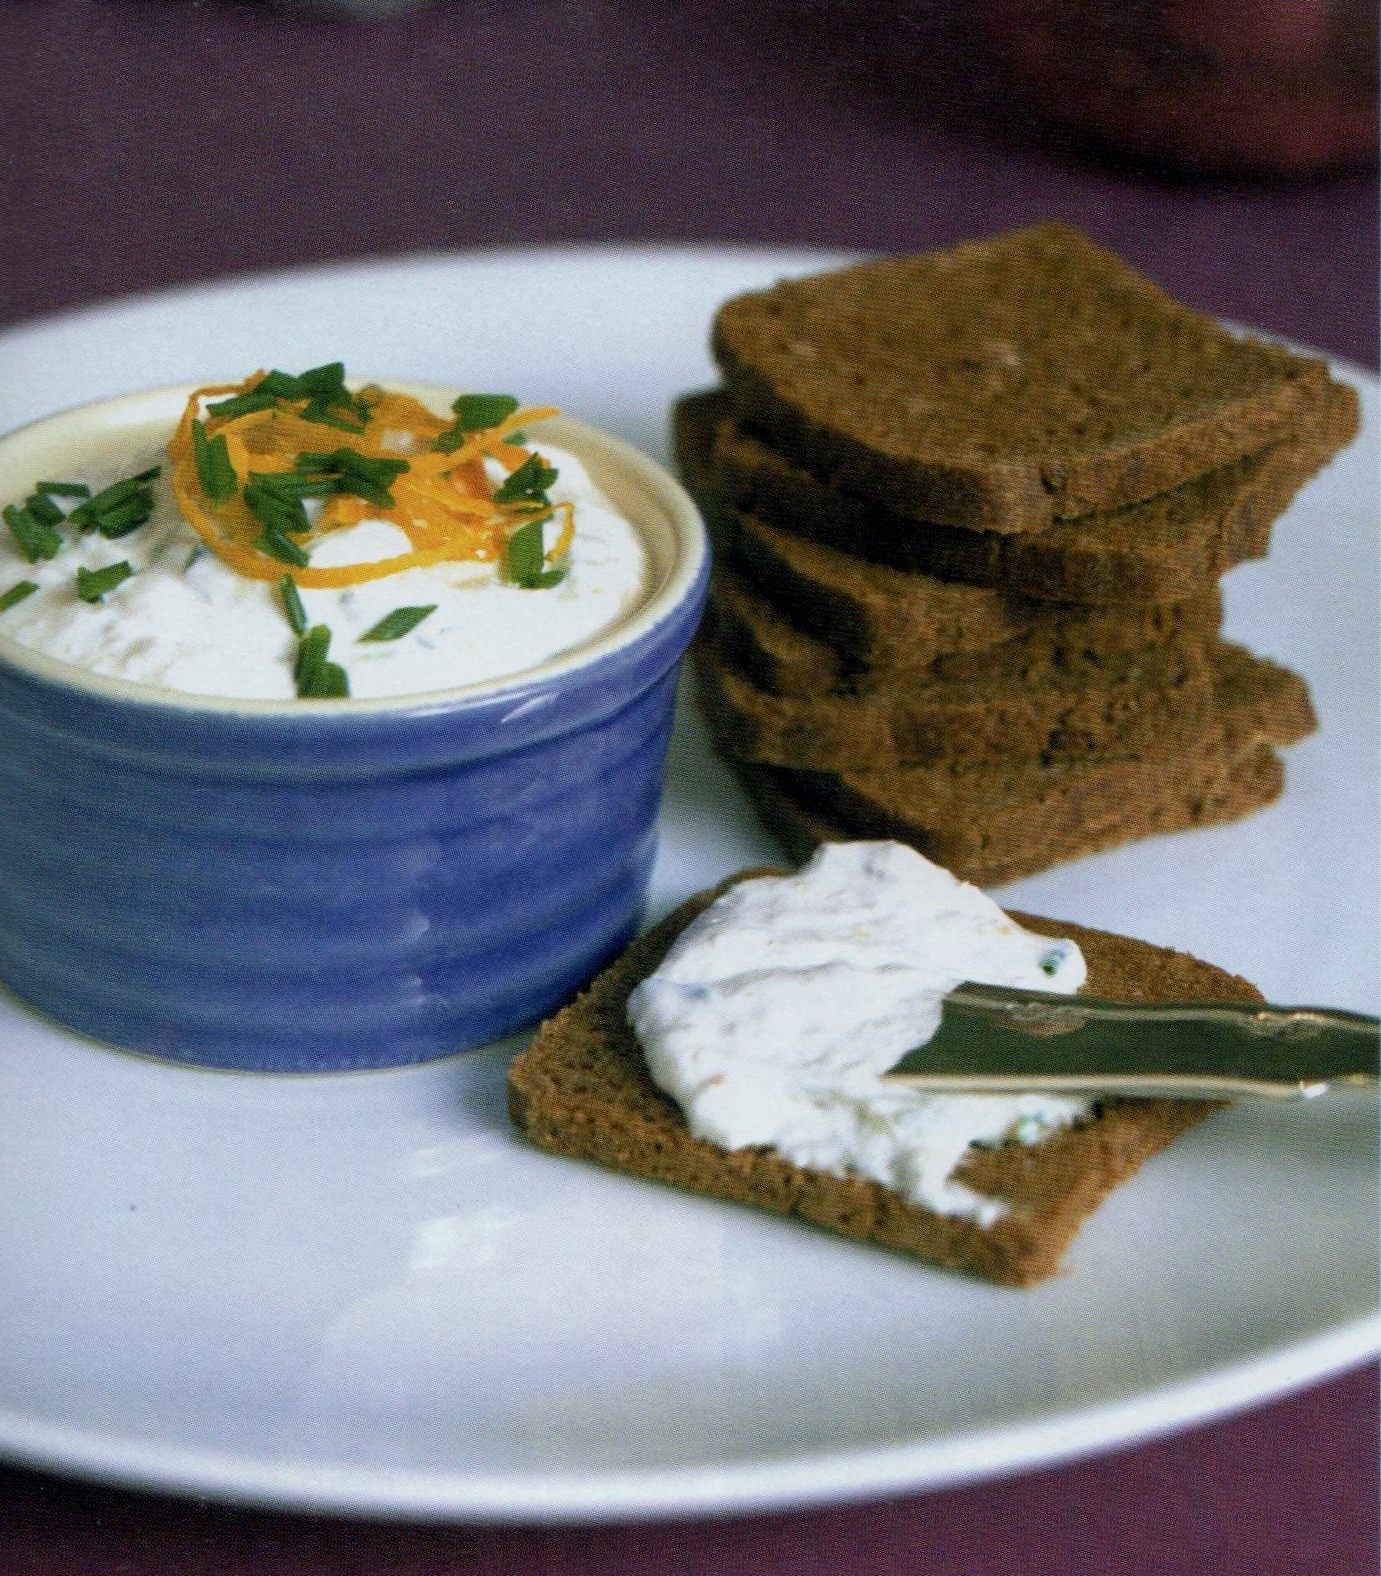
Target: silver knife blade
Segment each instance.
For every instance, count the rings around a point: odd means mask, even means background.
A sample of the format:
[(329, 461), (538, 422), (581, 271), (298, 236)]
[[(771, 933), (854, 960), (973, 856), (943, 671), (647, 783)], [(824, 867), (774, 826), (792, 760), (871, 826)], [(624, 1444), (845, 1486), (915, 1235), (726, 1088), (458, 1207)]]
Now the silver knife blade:
[(928, 1043), (907, 1053), (886, 1077), (925, 1093), (1007, 1093), (1025, 1091), (1212, 1099), (1313, 1097), (1333, 1088), (1375, 1088), (1381, 1068), (1381, 1028), (1376, 1017), (1332, 1009), (1229, 1002), (1129, 1003), (967, 984), (945, 998), (941, 1029)]

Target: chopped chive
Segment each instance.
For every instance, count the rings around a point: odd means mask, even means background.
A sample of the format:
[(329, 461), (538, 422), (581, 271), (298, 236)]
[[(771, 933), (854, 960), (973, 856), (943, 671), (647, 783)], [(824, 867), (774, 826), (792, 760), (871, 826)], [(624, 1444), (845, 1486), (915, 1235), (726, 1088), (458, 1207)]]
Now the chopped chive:
[(95, 571), (80, 566), (77, 571), (77, 594), (83, 601), (94, 604), (101, 602), (106, 594), (117, 587), (136, 572), (128, 561), (120, 562)]
[(326, 659), (331, 639), (331, 630), (323, 624), (310, 627), (300, 639), (297, 650), (294, 668), (294, 677), (298, 693), (303, 694), (314, 679), (316, 671)]
[(95, 529), (109, 538), (123, 536), (148, 520), (153, 513), (154, 499), (150, 484), (161, 472), (157, 466), (115, 483), (92, 496), (72, 511), (68, 519), (87, 533)]
[(518, 400), (509, 395), (469, 394), (456, 398), (451, 407), (456, 417), (455, 423), (434, 441), (434, 448), (442, 452), (452, 452), (462, 445), (469, 433), (496, 427), (519, 408)]
[(25, 501), (25, 508), (41, 525), (52, 526), (61, 522), (64, 517), (63, 510), (50, 500), (51, 499), (40, 491), (36, 491)]
[(334, 478), (329, 476), (283, 472), (257, 473), (254, 478), (254, 484), (277, 499), (288, 504), (301, 499), (326, 497), (338, 490)]
[(405, 606), (394, 609), (366, 632), (357, 638), (362, 642), (381, 642), (398, 640), (415, 628), (435, 610), (436, 604), (422, 606)]
[(35, 484), (35, 491), (55, 497), (90, 498), (91, 488), (83, 483), (56, 481), (41, 481)]
[(541, 572), (544, 566), (542, 521), (534, 520), (521, 526), (508, 540), (506, 564), (508, 577), (517, 584), (524, 585)]
[(388, 489), (391, 482), (410, 468), (407, 460), (365, 455), (349, 447), (341, 447), (329, 453), (301, 453), (295, 462), (300, 469), (331, 480), (332, 489), (357, 496), (382, 508), (392, 508), (395, 501)]
[(328, 661), (322, 663), (316, 671), (310, 688), (299, 691), (301, 698), (346, 698), (350, 693), (348, 676), (345, 669), (339, 664)]
[(363, 432), (368, 413), (367, 403), (349, 392), (345, 385), (345, 368), (341, 361), (311, 369), (297, 376), (274, 370), (266, 374), (244, 399), (255, 395), (292, 401), (303, 400), (307, 402), (300, 414), (303, 419), (352, 432)]
[(332, 632), (324, 625), (311, 626), (300, 640), (294, 670), (294, 677), (297, 694), (301, 698), (340, 698), (349, 695), (348, 677), (343, 667), (328, 660)]
[(298, 382), (313, 395), (336, 395), (340, 397), (347, 397), (344, 386), (345, 370), (344, 363), (338, 361), (310, 369), (299, 375)]
[(550, 568), (542, 571), (531, 579), (519, 582), (521, 589), (549, 589), (559, 584), (564, 580), (566, 572), (564, 569)]
[(519, 503), (546, 507), (550, 505), (545, 492), (557, 479), (558, 471), (546, 464), (540, 455), (534, 453), (509, 475), (495, 492), (495, 500), (502, 504)]
[(294, 399), (307, 397), (308, 392), (299, 377), (272, 369), (264, 376), (250, 393), (259, 393), (275, 399)]
[(301, 637), (308, 633), (309, 621), (296, 584), (289, 575), (284, 575), (279, 584), (280, 594), (288, 621), (294, 633)]
[(0, 613), (7, 611), (21, 602), (39, 590), (38, 584), (30, 580), (24, 580), (17, 583), (0, 595)]
[(18, 545), (28, 562), (34, 563), (41, 559), (52, 559), (62, 547), (63, 540), (56, 530), (36, 519), (28, 509), (15, 505), (7, 505), (2, 512), (4, 521), (9, 527)]
[(109, 540), (126, 535), (147, 521), (152, 511), (151, 506), (137, 498), (130, 498), (123, 503), (99, 515), (96, 522), (98, 531)]
[(94, 495), (89, 501), (89, 506), (98, 514), (123, 503), (132, 498), (141, 497), (149, 491), (149, 483), (158, 473), (156, 469), (126, 478), (112, 484)]
[(199, 481), (205, 495), (214, 503), (223, 502), (234, 496), (238, 488), (238, 478), (229, 457), (227, 441), (223, 434), (208, 439), (204, 422), (195, 419), (192, 424), (193, 453)]
[(253, 389), (207, 406), (207, 416), (247, 416), (256, 410), (270, 410), (278, 400), (307, 400), (299, 413), (303, 421), (319, 422), (326, 427), (338, 427), (345, 432), (364, 432), (364, 424), (370, 416), (367, 401), (345, 388), (345, 361), (333, 361), (297, 374), (290, 372), (266, 372)]
[(273, 407), (277, 402), (271, 393), (263, 392), (261, 386), (255, 390), (210, 404), (206, 408), (207, 414), (218, 419), (230, 419)]
[(457, 419), (456, 424), (466, 430), (480, 430), (497, 426), (518, 410), (519, 402), (515, 397), (505, 394), (461, 394), (452, 404), (451, 408)]
[(351, 448), (344, 448), (337, 451), (341, 470), (353, 476), (368, 479), (384, 486), (409, 469), (406, 459), (369, 456)]
[(244, 488), (243, 496), (245, 504), (264, 527), (266, 536), (285, 536), (289, 534), (304, 534), (310, 531), (311, 526), (300, 499), (279, 489), (263, 475), (254, 472)]
[(366, 427), (362, 421), (353, 421), (340, 415), (332, 414), (330, 406), (323, 398), (313, 398), (299, 413), (304, 420), (352, 433), (363, 433)]
[(288, 537), (267, 528), (250, 544), (268, 556), (296, 567), (308, 567), (310, 560), (308, 554)]
[(508, 579), (522, 589), (546, 589), (558, 584), (565, 576), (565, 570), (546, 567), (543, 549), (542, 519), (534, 519), (520, 526), (507, 541), (506, 568)]

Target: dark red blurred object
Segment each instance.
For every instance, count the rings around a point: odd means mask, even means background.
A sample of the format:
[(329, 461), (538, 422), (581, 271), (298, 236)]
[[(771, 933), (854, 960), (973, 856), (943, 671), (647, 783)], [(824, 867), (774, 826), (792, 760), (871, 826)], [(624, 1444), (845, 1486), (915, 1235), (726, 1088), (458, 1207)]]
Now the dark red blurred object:
[(1371, 0), (1123, 0), (972, 0), (973, 15), (988, 46), (1026, 104), (1044, 119), (1076, 129), (1127, 153), (1193, 170), (1303, 176), (1335, 168), (1375, 165), (1378, 141), (1377, 9)]

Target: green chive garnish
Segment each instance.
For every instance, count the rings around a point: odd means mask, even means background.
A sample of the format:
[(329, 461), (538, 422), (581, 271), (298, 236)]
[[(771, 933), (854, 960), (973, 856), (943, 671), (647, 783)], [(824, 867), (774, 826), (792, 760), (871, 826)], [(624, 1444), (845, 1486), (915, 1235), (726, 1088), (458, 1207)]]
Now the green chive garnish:
[(128, 561), (121, 562), (93, 571), (80, 566), (77, 571), (77, 594), (83, 601), (94, 604), (102, 601), (104, 596), (133, 575), (135, 571)]
[(279, 584), (280, 594), (288, 621), (294, 633), (301, 637), (307, 633), (309, 626), (308, 618), (297, 587), (291, 576), (284, 575)]
[(365, 401), (346, 390), (344, 364), (337, 361), (294, 376), (277, 370), (270, 371), (250, 391), (207, 405), (207, 415), (228, 419), (272, 408), (279, 401), (308, 402), (300, 413), (304, 419), (349, 431), (362, 431), (367, 412)]
[(7, 611), (21, 602), (39, 590), (38, 584), (30, 580), (23, 580), (14, 585), (0, 595), (0, 613)]
[(245, 504), (261, 523), (275, 534), (304, 534), (310, 532), (311, 526), (300, 498), (278, 484), (273, 473), (264, 474), (252, 473), (243, 493)]
[(40, 524), (52, 526), (61, 522), (64, 517), (64, 511), (41, 491), (37, 491), (25, 501), (25, 508)]
[(9, 527), (18, 545), (28, 562), (34, 563), (42, 559), (53, 559), (64, 543), (56, 530), (36, 518), (29, 509), (15, 505), (7, 505), (2, 512), (4, 521)]
[(350, 693), (348, 676), (345, 669), (337, 663), (327, 661), (316, 670), (311, 688), (300, 691), (302, 698), (346, 698)]
[(263, 391), (261, 385), (255, 390), (207, 405), (206, 410), (208, 415), (221, 419), (230, 419), (273, 407), (277, 402), (271, 393)]
[(331, 630), (323, 624), (310, 627), (300, 640), (295, 661), (294, 676), (300, 692), (304, 682), (310, 679), (314, 671), (326, 657), (331, 642)]
[(381, 508), (392, 508), (395, 501), (388, 489), (391, 482), (409, 469), (407, 460), (368, 456), (348, 447), (343, 447), (329, 453), (301, 453), (295, 461), (299, 469), (314, 474), (325, 486), (325, 490), (355, 495)]
[(146, 503), (138, 497), (131, 497), (124, 502), (105, 511), (97, 518), (97, 530), (108, 539), (122, 537), (146, 522), (152, 512), (151, 503)]
[(435, 610), (436, 604), (422, 606), (405, 606), (396, 608), (358, 638), (361, 642), (385, 642), (400, 639), (415, 628)]
[(545, 491), (557, 480), (558, 471), (548, 465), (539, 455), (534, 453), (506, 478), (495, 493), (495, 501), (504, 504), (521, 504), (531, 506), (550, 507)]
[(85, 499), (91, 497), (91, 489), (87, 484), (58, 481), (41, 481), (35, 484), (35, 491), (55, 497), (72, 497)]
[(233, 496), (238, 487), (238, 478), (229, 457), (227, 441), (223, 434), (208, 439), (204, 422), (195, 419), (192, 424), (193, 451), (199, 481), (205, 495), (213, 502), (222, 502)]
[(299, 568), (306, 567), (310, 564), (309, 555), (288, 537), (266, 528), (251, 544), (263, 553), (280, 561)]
[(340, 698), (349, 694), (348, 676), (340, 665), (327, 660), (332, 634), (326, 625), (311, 626), (299, 642), (294, 671), (296, 689), (299, 698)]
[(547, 568), (543, 549), (542, 520), (535, 519), (525, 523), (508, 539), (506, 565), (508, 580), (524, 589), (544, 589), (558, 584), (564, 577), (564, 570)]
[(452, 452), (461, 446), (470, 432), (488, 429), (499, 425), (519, 408), (518, 400), (508, 395), (480, 394), (461, 395), (454, 401), (451, 408), (456, 417), (454, 425), (438, 436), (434, 443), (435, 449), (442, 452)]
[(157, 466), (110, 485), (74, 509), (67, 518), (84, 531), (96, 530), (108, 538), (121, 537), (146, 522), (153, 512), (154, 500), (150, 484), (161, 472)]
[[(268, 372), (252, 390), (225, 403), (234, 406), (258, 396), (291, 401), (306, 400), (307, 404), (299, 414), (306, 420), (354, 432), (362, 431), (368, 413), (365, 402), (348, 391), (344, 383), (345, 371), (343, 362), (334, 362), (293, 376), (276, 370)], [(232, 413), (241, 414), (250, 409), (263, 409), (264, 404), (243, 405)], [(222, 414), (216, 407), (208, 407), (209, 413)]]

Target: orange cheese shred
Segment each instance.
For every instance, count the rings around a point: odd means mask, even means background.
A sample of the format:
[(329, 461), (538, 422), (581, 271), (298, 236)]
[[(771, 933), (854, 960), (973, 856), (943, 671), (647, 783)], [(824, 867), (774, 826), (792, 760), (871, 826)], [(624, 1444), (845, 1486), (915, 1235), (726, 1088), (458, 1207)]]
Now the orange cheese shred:
[[(573, 506), (563, 502), (546, 511), (527, 503), (499, 503), (484, 462), (489, 458), (510, 475), (532, 455), (522, 429), (558, 413), (554, 407), (521, 408), (495, 426), (468, 433), (454, 450), (437, 449), (435, 441), (453, 425), (410, 396), (370, 385), (354, 392), (365, 417), (356, 432), (305, 418), (306, 400), (276, 399), (271, 407), (228, 416), (207, 411), (206, 404), (253, 392), (265, 375), (261, 370), (236, 385), (208, 385), (193, 391), (169, 445), (173, 492), (181, 511), (204, 544), (230, 567), (248, 578), (279, 581), (286, 575), (303, 588), (339, 588), (446, 561), (503, 562), (510, 535), (533, 518), (561, 517), (561, 527), (545, 559), (557, 563), (570, 549), (574, 531)], [(322, 568), (289, 564), (259, 544), (265, 528), (244, 500), (244, 487), (253, 477), (296, 472), (300, 455), (331, 454), (344, 447), (374, 460), (406, 461), (406, 468), (387, 482), (391, 507), (344, 491), (322, 498), (307, 533), (291, 532), (291, 541), (305, 552), (327, 535), (369, 519), (384, 519), (402, 528), (410, 550), (382, 560)], [(207, 442), (222, 438), (236, 484), (231, 497), (213, 501), (206, 493), (198, 465), (195, 425), (200, 420)]]

